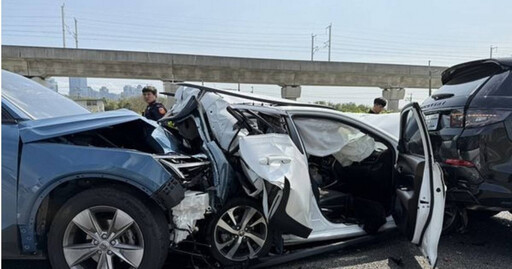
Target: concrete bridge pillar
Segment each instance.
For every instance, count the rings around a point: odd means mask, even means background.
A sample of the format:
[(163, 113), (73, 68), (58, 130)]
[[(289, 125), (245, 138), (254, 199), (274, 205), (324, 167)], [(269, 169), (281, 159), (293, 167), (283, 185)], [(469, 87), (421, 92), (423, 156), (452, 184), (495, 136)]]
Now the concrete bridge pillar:
[[(173, 93), (174, 95), (179, 87), (179, 85), (175, 84), (175, 81), (163, 81), (164, 92)], [(167, 96), (164, 106), (169, 109), (170, 108), (175, 104), (175, 100), (174, 96)]]
[(387, 88), (383, 88), (382, 91), (382, 97), (388, 101), (387, 110), (394, 112), (399, 111), (399, 100), (403, 99), (405, 96), (405, 89), (403, 88), (393, 88), (391, 87)]
[(50, 88), (51, 85), (50, 84), (44, 77), (28, 77), (32, 80), (48, 88)]
[(285, 99), (296, 100), (301, 96), (301, 86), (299, 85), (283, 85), (281, 89), (281, 97)]

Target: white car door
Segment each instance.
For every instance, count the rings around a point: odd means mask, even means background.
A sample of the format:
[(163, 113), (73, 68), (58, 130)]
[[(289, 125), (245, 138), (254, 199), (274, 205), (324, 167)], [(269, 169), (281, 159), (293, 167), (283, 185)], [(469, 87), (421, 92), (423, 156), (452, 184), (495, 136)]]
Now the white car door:
[(434, 162), (433, 152), (423, 114), (420, 107), (417, 103), (411, 103), (403, 108), (400, 118), (400, 134), (398, 146), (398, 159), (396, 165), (396, 175), (395, 179), (396, 187), (396, 201), (393, 216), (397, 225), (411, 241), (419, 247), (433, 267), (437, 261), (437, 249), (442, 229), (445, 200), (446, 194), (442, 171), (438, 163)]
[[(307, 161), (303, 155), (297, 148), (288, 134), (271, 134), (264, 134), (241, 137), (239, 141), (240, 149), (240, 155), (243, 161), (243, 166), (256, 188), (258, 185), (263, 192), (263, 210), (265, 215), (281, 232), (296, 235), (306, 239), (312, 231), (310, 215), (310, 207), (313, 196), (309, 175)], [(279, 189), (279, 195), (272, 199), (268, 198), (268, 191), (266, 185), (262, 181), (268, 182), (273, 186)], [(267, 206), (269, 202), (272, 206)]]

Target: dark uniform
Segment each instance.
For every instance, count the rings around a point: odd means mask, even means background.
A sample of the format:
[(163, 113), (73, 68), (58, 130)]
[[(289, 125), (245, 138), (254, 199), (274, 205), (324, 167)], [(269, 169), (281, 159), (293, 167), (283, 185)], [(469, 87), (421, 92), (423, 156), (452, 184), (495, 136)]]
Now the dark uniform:
[(373, 109), (371, 109), (367, 112), (370, 114), (379, 114), (375, 112), (374, 113)]
[(165, 115), (167, 111), (164, 106), (160, 103), (155, 101), (153, 103), (149, 104), (146, 108), (144, 112), (144, 116), (148, 119), (154, 120), (156, 121), (160, 119)]

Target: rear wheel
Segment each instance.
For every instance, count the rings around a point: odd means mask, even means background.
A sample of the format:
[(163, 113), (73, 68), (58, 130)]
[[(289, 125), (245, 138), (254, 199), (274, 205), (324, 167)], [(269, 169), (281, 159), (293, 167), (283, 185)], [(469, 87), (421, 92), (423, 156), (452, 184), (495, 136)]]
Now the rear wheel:
[(169, 242), (169, 233), (164, 215), (152, 206), (143, 202), (134, 195), (121, 191), (108, 188), (98, 188), (84, 191), (69, 199), (61, 208), (53, 220), (48, 237), (48, 255), (53, 268), (75, 268), (79, 269), (94, 268), (160, 268), (167, 255)]
[(207, 239), (211, 246), (210, 250), (213, 257), (223, 265), (230, 265), (243, 262), (265, 256), (271, 247), (273, 231), (269, 226), (262, 212), (261, 207), (256, 201), (245, 198), (236, 198), (226, 204), (226, 206), (213, 218), (209, 225)]
[(443, 225), (442, 234), (445, 235), (453, 233), (455, 231), (459, 230), (463, 226), (464, 220), (463, 215), (464, 213), (460, 207), (455, 204), (451, 203), (447, 203), (445, 206), (444, 216), (443, 221)]

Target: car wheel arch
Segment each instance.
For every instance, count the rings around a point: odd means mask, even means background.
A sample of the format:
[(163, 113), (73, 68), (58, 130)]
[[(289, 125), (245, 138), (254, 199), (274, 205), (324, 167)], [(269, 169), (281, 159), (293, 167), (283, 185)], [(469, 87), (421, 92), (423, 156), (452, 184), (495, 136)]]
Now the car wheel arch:
[[(113, 175), (97, 174), (81, 174), (65, 177), (60, 179), (40, 193), (37, 199), (33, 204), (31, 212), (29, 226), (36, 236), (43, 240), (43, 244), (39, 243), (39, 249), (46, 248), (45, 239), (44, 237), (50, 226), (53, 219), (60, 208), (66, 201), (75, 195), (85, 190), (93, 188), (108, 187), (133, 194), (151, 207), (163, 210), (167, 219), (168, 215), (164, 206), (151, 196), (152, 192), (147, 188), (138, 184), (134, 181)], [(41, 238), (41, 232), (45, 232)], [(59, 197), (54, 200), (55, 196)]]

